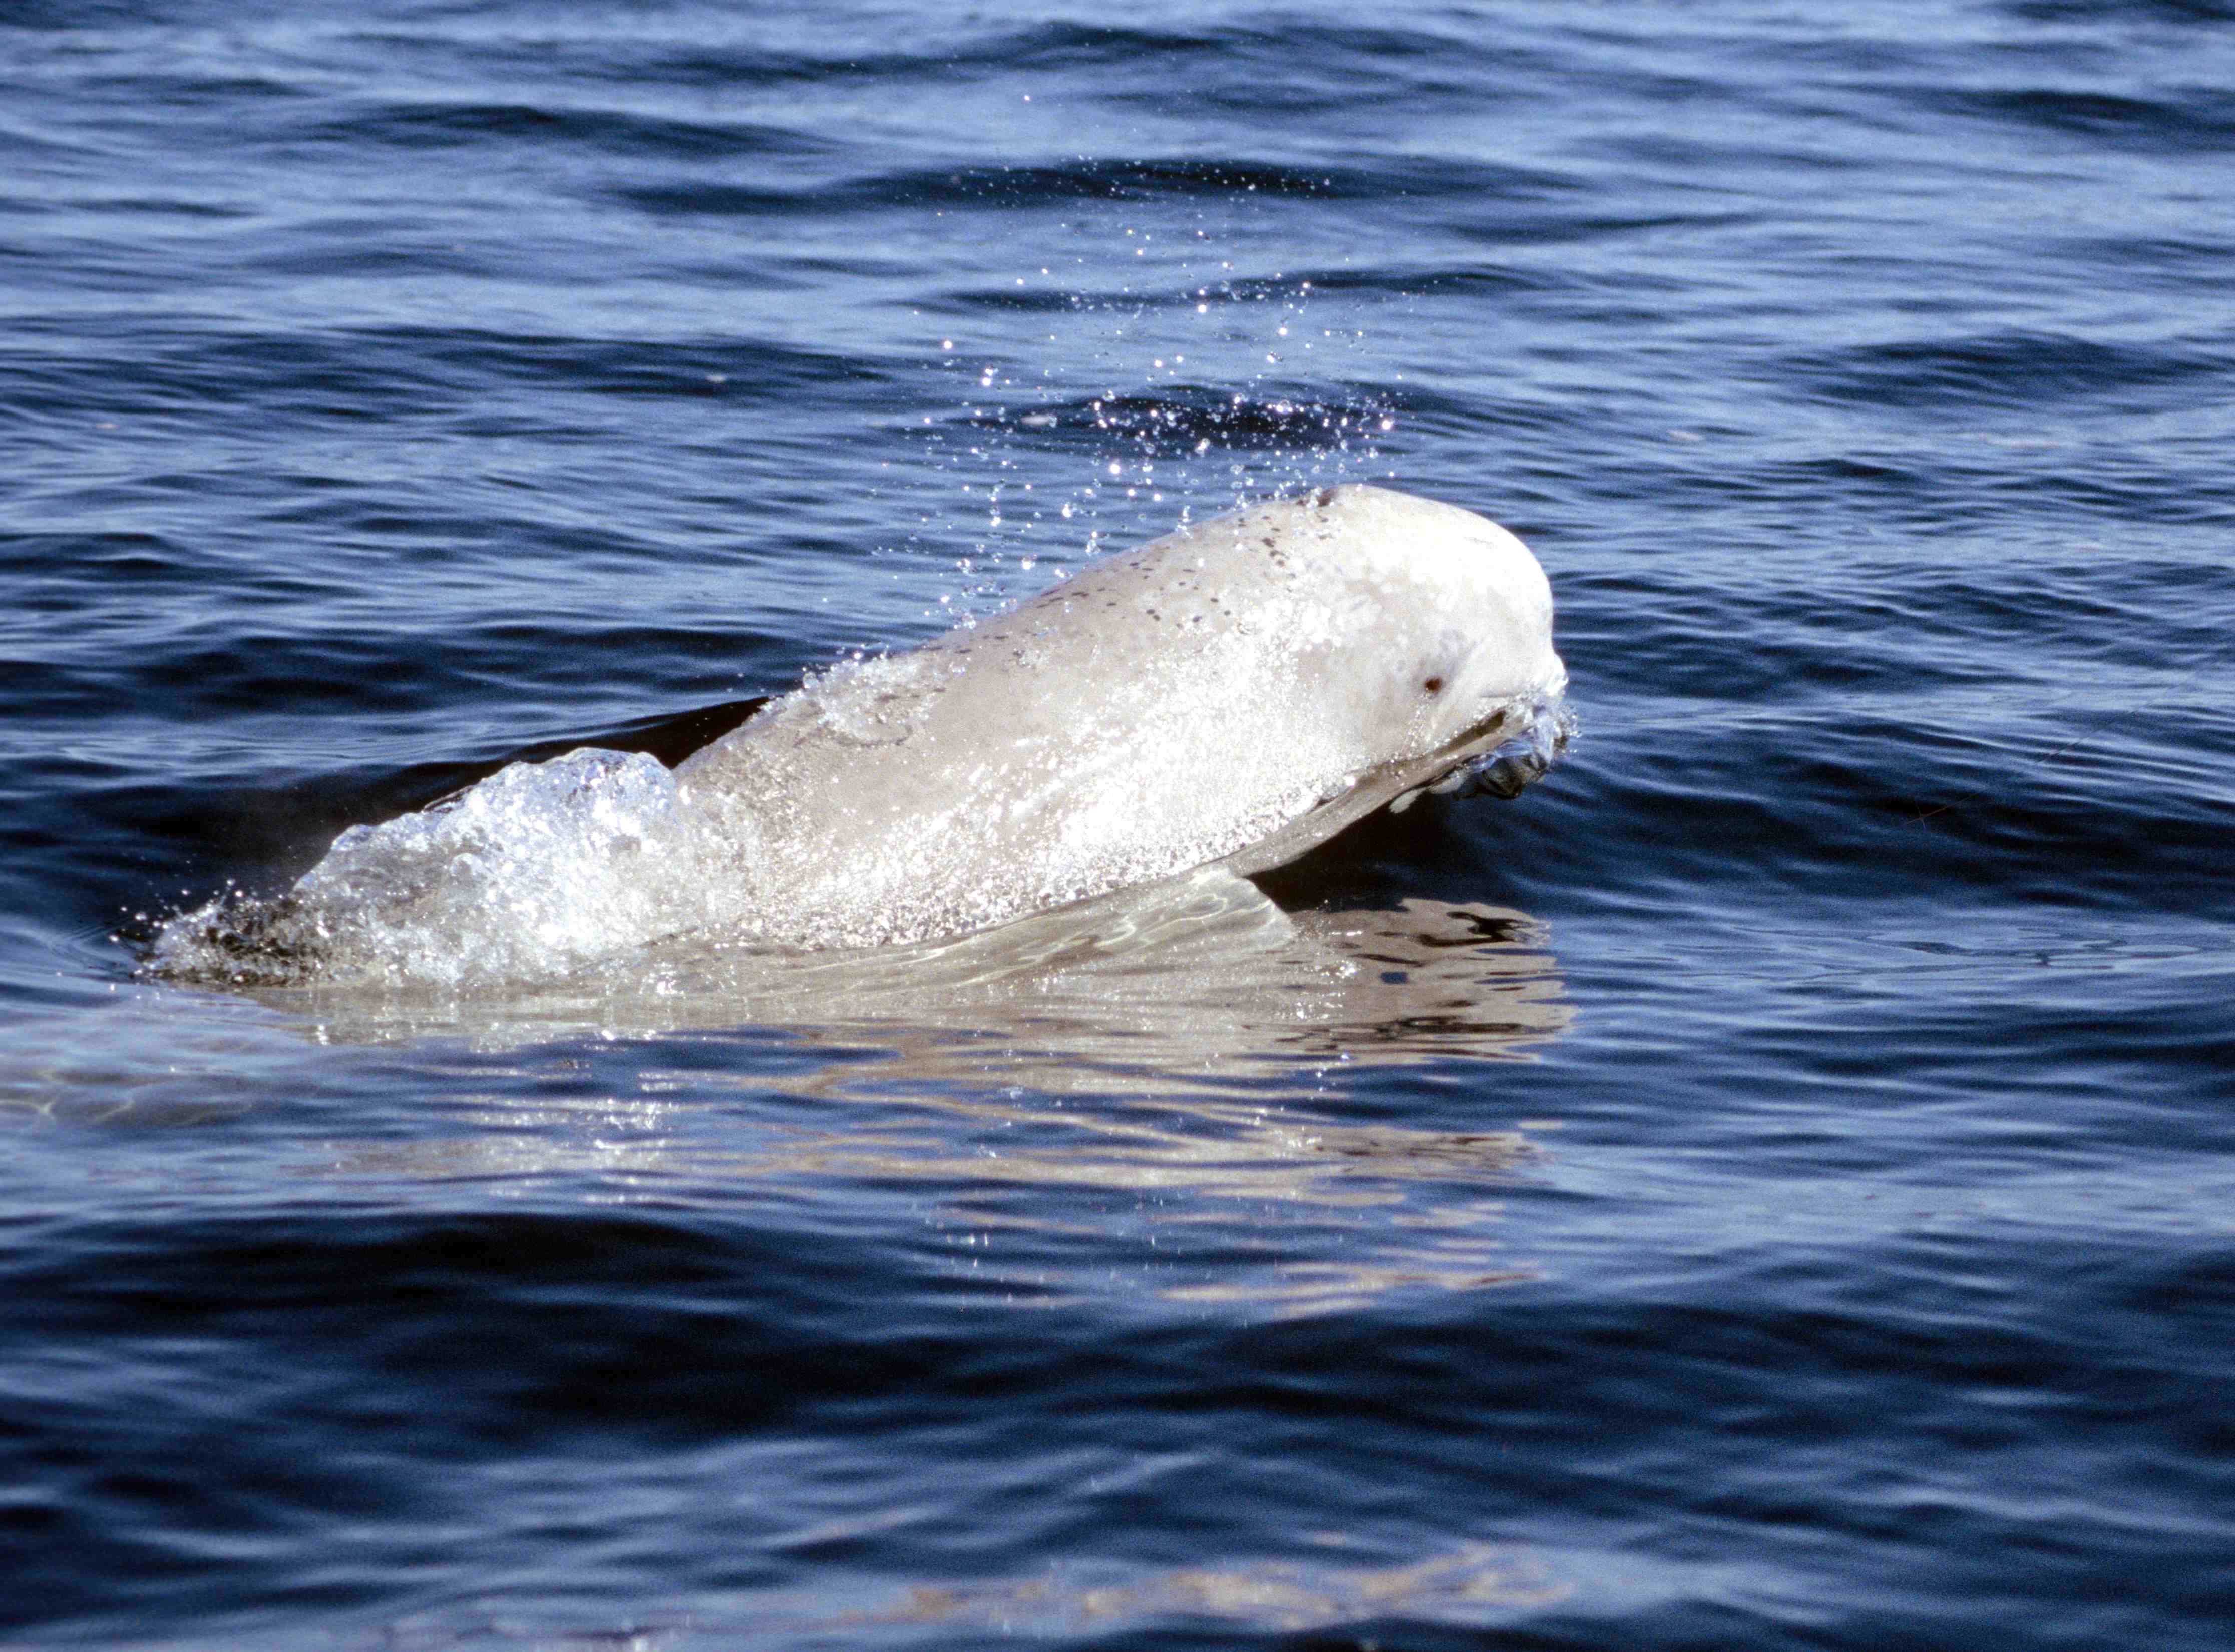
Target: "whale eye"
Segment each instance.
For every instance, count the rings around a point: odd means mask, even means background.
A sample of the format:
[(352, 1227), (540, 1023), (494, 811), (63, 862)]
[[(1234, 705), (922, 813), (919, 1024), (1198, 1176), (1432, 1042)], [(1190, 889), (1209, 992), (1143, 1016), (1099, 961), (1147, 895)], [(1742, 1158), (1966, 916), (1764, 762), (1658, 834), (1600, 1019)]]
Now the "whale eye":
[(1439, 676), (1429, 676), (1423, 683), (1424, 692), (1432, 696), (1440, 693), (1444, 685), (1444, 678)]

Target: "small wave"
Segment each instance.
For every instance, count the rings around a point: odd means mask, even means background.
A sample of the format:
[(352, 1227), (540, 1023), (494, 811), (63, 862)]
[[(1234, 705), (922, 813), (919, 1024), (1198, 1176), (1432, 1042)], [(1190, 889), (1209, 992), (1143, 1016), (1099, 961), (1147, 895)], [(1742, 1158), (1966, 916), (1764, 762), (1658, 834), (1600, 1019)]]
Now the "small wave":
[[(1426, 269), (1396, 266), (1370, 271), (1314, 269), (1268, 277), (1229, 279), (1197, 285), (1179, 285), (1162, 292), (1137, 291), (1130, 286), (1103, 290), (1014, 286), (972, 287), (950, 291), (926, 307), (936, 311), (1052, 313), (1153, 311), (1251, 303), (1297, 304), (1336, 294), (1380, 299), (1453, 297), (1492, 298), (1528, 294), (1589, 291), (1597, 283), (1576, 272), (1538, 271), (1487, 265), (1478, 267)], [(1634, 291), (1638, 283), (1624, 282), (1621, 290)]]
[(1828, 399), (1879, 406), (2038, 409), (2046, 402), (2094, 398), (2191, 379), (2216, 378), (2225, 370), (2220, 363), (2171, 349), (2133, 344), (2110, 344), (2066, 334), (2011, 331), (1970, 338), (1888, 341), (1831, 353), (1788, 357), (1790, 373), (1808, 393)]
[(2183, 97), (2139, 98), (2096, 90), (2052, 88), (1934, 89), (1914, 90), (1909, 96), (1940, 113), (2084, 140), (2092, 148), (2107, 141), (2160, 154), (2217, 154), (2235, 148), (2235, 98), (2222, 91), (2197, 91)]
[[(984, 30), (934, 53), (897, 49), (836, 53), (777, 49), (744, 42), (698, 44), (648, 54), (626, 76), (662, 86), (711, 87), (730, 91), (742, 86), (964, 82), (1026, 74), (1078, 76), (1114, 103), (1172, 95), (1171, 76), (1184, 72), (1196, 95), (1220, 107), (1251, 108), (1275, 95), (1284, 95), (1281, 110), (1354, 102), (1362, 80), (1390, 92), (1431, 93), (1465, 84), (1451, 66), (1458, 39), (1428, 30), (1286, 18), (1256, 28), (1226, 23), (1198, 29), (1063, 21)], [(615, 75), (609, 60), (586, 62), (586, 71)]]
[(2042, 23), (2093, 23), (2105, 20), (2127, 21), (2139, 17), (2162, 23), (2219, 23), (2235, 21), (2235, 4), (2227, 0), (2010, 0), (2004, 9), (2017, 16)]
[(1370, 170), (1334, 163), (1308, 167), (1246, 158), (1205, 160), (1185, 156), (1118, 156), (1019, 164), (979, 164), (870, 174), (802, 189), (773, 183), (697, 182), (618, 187), (614, 198), (659, 216), (753, 216), (935, 208), (1032, 209), (1095, 202), (1121, 203), (1256, 195), (1377, 202), (1406, 198), (1536, 202), (1578, 192), (1578, 183), (1556, 174), (1460, 158), (1414, 155)]
[(1205, 161), (1185, 158), (1091, 160), (1031, 165), (975, 165), (867, 174), (803, 190), (770, 184), (703, 183), (622, 187), (615, 195), (638, 208), (663, 216), (755, 216), (962, 206), (991, 208), (1025, 208), (1089, 201), (1132, 201), (1231, 194), (1326, 195), (1355, 193), (1367, 184), (1358, 177), (1339, 181), (1335, 172), (1243, 161)]
[(681, 160), (721, 160), (758, 155), (802, 156), (830, 153), (832, 144), (785, 127), (742, 121), (694, 121), (612, 108), (549, 108), (529, 102), (381, 102), (325, 121), (311, 134), (318, 139), (350, 144), (384, 144), (408, 148), (441, 148), (490, 143), (510, 148), (518, 145), (562, 145), (616, 155)]
[(1268, 397), (1199, 386), (1175, 386), (1148, 395), (1112, 396), (1023, 409), (1005, 409), (981, 413), (973, 422), (1056, 445), (1104, 449), (1116, 444), (1151, 457), (1181, 457), (1216, 449), (1259, 451), (1338, 449), (1389, 432), (1395, 426), (1395, 409), (1380, 402), (1327, 403), (1302, 398)]
[[(406, 408), (415, 413), (476, 410), (493, 383), (526, 392), (666, 398), (794, 397), (842, 386), (850, 393), (898, 375), (898, 366), (869, 357), (742, 337), (674, 342), (515, 333), (459, 327), (377, 326), (246, 335), (186, 335), (154, 325), (115, 334), (111, 347), (133, 359), (134, 371), (96, 380), (36, 361), (11, 370), (18, 384), (37, 374), (39, 396), (111, 416), (168, 415), (210, 418), (213, 409), (253, 408), (259, 421), (282, 416), (300, 427), (337, 424), (354, 428)], [(313, 270), (336, 266), (333, 255), (298, 248), (272, 255), (272, 267)], [(403, 253), (382, 261), (385, 268), (420, 267), (420, 254)]]

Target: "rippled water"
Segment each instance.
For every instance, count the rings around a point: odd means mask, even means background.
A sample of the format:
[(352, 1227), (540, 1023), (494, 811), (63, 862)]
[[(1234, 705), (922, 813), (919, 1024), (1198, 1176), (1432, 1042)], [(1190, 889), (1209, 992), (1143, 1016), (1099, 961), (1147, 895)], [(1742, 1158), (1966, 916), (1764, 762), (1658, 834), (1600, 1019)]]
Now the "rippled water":
[[(2235, 1322), (2235, 10), (2216, 3), (1672, 6), (738, 11), (685, 4), (219, 8), (181, 0), (0, 12), (0, 1632), (18, 1646), (1104, 1646), (2219, 1648), (2235, 1626), (2235, 1452), (2225, 1367)], [(514, 756), (605, 743), (925, 637), (1238, 498), (1347, 480), (1388, 482), (1504, 521), (1547, 566), (1582, 735), (1522, 799), (1430, 800), (1259, 881), (1183, 883), (1101, 917), (759, 974), (713, 951), (498, 993), (208, 992), (140, 973), (155, 923), (227, 888), (283, 888), (343, 829), (424, 803)]]

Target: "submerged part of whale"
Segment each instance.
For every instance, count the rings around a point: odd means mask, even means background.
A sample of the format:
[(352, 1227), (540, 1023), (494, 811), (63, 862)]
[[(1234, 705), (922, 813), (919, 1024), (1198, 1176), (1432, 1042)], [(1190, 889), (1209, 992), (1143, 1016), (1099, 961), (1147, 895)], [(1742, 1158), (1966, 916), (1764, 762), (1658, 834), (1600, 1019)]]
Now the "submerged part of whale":
[[(275, 1025), (328, 1044), (416, 1042), (436, 1037), (488, 1053), (570, 1039), (626, 1038), (751, 1024), (782, 1034), (792, 1056), (765, 1082), (803, 1096), (940, 1105), (939, 1098), (1014, 1087), (1026, 1095), (1124, 1096), (1129, 1141), (1148, 1107), (1182, 1100), (1190, 1119), (1207, 1098), (1234, 1103), (1241, 1084), (1256, 1116), (1270, 1099), (1306, 1105), (1323, 1092), (1327, 1064), (1395, 1067), (1449, 1059), (1512, 1059), (1560, 1035), (1573, 1019), (1544, 926), (1520, 911), (1402, 894), (1386, 878), (1331, 864), (1283, 881), (1280, 895), (1212, 865), (958, 938), (866, 949), (790, 953), (674, 938), (547, 980), (472, 992), (329, 981), (275, 995), (291, 1013)], [(1215, 1138), (1181, 1130), (1196, 1151)], [(1308, 901), (1290, 911), (1281, 902), (1301, 892)]]
[(1279, 501), (1194, 526), (1105, 561), (992, 619), (964, 626), (909, 652), (842, 663), (665, 770), (653, 755), (585, 749), (541, 764), (515, 764), (432, 808), (376, 827), (354, 827), (284, 896), (225, 901), (172, 921), (154, 945), (154, 966), (173, 975), (270, 985), (323, 978), (436, 983), (547, 978), (671, 936), (796, 950), (872, 947), (967, 934), (1209, 864), (1246, 875), (1284, 864), (1373, 811), (1432, 789), (1511, 794), (1544, 772), (1562, 742), (1565, 672), (1552, 646), (1550, 593), (1535, 558), (1510, 534), (1469, 511), (1380, 488), (1350, 486)]

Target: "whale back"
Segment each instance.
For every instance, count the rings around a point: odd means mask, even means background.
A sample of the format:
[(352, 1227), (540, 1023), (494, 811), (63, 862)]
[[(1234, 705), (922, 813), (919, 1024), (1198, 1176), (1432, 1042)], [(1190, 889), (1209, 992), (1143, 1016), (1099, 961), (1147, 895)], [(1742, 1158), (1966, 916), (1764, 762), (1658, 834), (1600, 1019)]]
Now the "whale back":
[[(1337, 806), (1366, 777), (1392, 774), (1442, 751), (1467, 731), (1558, 694), (1565, 676), (1550, 643), (1550, 593), (1535, 559), (1508, 533), (1469, 511), (1384, 489), (1352, 486), (1275, 502), (1190, 527), (1090, 568), (1009, 611), (950, 633), (911, 652), (851, 663), (823, 674), (683, 764), (677, 775), (689, 799), (722, 816), (744, 880), (790, 914), (783, 938), (807, 944), (908, 940), (973, 928), (1279, 842), (1288, 859), (1356, 816)], [(1325, 831), (1296, 828), (1325, 810)]]

